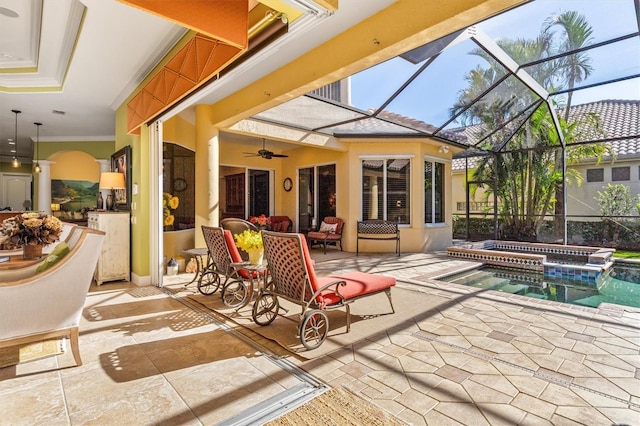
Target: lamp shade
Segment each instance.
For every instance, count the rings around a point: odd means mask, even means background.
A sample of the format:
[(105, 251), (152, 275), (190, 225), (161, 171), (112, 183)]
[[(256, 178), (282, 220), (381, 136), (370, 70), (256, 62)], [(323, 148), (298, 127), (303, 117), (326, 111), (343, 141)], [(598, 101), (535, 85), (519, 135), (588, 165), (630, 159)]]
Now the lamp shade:
[(99, 189), (125, 189), (125, 183), (124, 174), (116, 172), (105, 172), (101, 173), (99, 185)]

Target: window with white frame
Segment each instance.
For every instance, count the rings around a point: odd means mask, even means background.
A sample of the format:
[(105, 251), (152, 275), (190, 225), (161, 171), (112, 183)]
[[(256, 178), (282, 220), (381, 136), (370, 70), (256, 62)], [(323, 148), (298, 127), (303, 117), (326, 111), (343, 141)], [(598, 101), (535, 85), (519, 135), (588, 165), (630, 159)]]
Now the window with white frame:
[(444, 173), (445, 167), (444, 163), (431, 160), (424, 160), (424, 181), (425, 201), (424, 212), (426, 224), (439, 224), (445, 222), (444, 211), (445, 200), (444, 197)]
[(381, 219), (406, 224), (410, 224), (410, 173), (411, 161), (409, 157), (380, 158), (372, 158), (362, 159), (361, 167), (362, 179), (362, 220)]

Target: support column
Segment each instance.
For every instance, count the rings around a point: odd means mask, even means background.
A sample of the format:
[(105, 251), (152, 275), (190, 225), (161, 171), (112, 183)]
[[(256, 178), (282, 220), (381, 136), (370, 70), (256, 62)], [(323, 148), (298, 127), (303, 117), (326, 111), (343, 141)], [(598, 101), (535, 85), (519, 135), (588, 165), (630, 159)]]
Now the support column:
[(38, 175), (38, 210), (52, 215), (51, 206), (51, 185), (50, 168), (55, 162), (44, 160), (39, 160), (39, 164), (41, 168), (41, 171)]
[[(110, 166), (111, 164), (110, 159), (97, 159), (95, 160), (100, 166), (100, 175), (105, 172), (109, 172), (110, 170)], [(99, 209), (105, 209), (104, 204), (108, 195), (110, 191), (108, 190), (100, 190), (99, 188), (99, 192), (103, 195), (102, 196), (103, 201), (102, 206), (98, 206)], [(98, 179), (100, 179), (100, 176), (98, 176)]]
[(195, 169), (195, 224), (196, 228), (195, 237), (195, 247), (206, 247), (201, 230), (201, 225), (218, 226), (220, 205), (219, 200), (219, 168), (220, 164), (219, 145), (219, 130), (210, 124), (211, 107), (207, 105), (196, 105), (196, 132)]

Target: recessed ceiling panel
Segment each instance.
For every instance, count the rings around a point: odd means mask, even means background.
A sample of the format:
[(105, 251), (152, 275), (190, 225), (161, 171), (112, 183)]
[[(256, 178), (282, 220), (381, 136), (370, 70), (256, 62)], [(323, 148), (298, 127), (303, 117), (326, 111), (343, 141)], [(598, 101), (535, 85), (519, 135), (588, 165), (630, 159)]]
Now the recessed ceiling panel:
[(21, 0), (19, 1), (1, 2), (0, 7), (0, 70), (34, 67), (38, 65), (38, 51), (41, 33), (42, 0)]
[(365, 115), (309, 96), (302, 96), (292, 100), (258, 114), (254, 115), (254, 118), (279, 123), (310, 130), (327, 126), (333, 123), (345, 121), (364, 116)]

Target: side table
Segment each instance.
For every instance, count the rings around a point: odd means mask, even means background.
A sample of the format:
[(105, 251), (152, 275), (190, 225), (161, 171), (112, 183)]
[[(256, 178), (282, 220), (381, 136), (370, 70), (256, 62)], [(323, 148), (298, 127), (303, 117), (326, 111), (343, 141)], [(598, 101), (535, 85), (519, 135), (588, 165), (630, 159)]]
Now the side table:
[(182, 250), (182, 253), (188, 256), (195, 258), (196, 262), (196, 271), (193, 278), (190, 282), (185, 284), (185, 288), (189, 285), (193, 283), (197, 280), (203, 275), (205, 268), (208, 263), (208, 259), (205, 266), (204, 259), (206, 255), (208, 258), (208, 250), (205, 248), (193, 248), (191, 249)]

